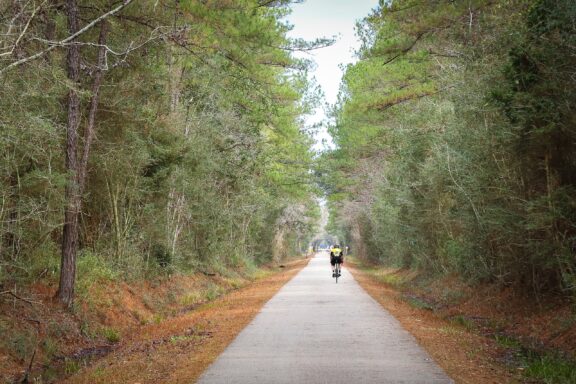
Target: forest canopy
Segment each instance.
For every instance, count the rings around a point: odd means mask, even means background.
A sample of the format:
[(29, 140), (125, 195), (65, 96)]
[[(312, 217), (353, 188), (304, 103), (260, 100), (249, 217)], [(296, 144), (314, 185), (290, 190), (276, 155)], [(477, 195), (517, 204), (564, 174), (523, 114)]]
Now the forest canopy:
[(232, 1), (91, 1), (69, 0), (64, 2), (40, 1), (4, 1), (0, 12), (0, 283), (60, 275), (59, 299), (66, 304), (72, 304), (77, 263), (80, 275), (99, 271), (128, 278), (163, 272), (222, 271), (231, 267), (249, 268), (306, 249), (308, 237), (314, 232), (317, 212), (310, 170), (312, 141), (303, 128), (302, 116), (309, 112), (315, 97), (307, 79), (308, 61), (294, 58), (292, 52), (330, 43), (324, 39), (310, 43), (286, 38), (291, 27), (282, 19), (289, 11), (289, 1), (236, 0)]
[(357, 26), (363, 42), (356, 64), (347, 66), (331, 130), (337, 149), (323, 155), (318, 174), (330, 198), (332, 229), (352, 242), (357, 254), (386, 264), (419, 269), (438, 274), (455, 274), (470, 282), (492, 282), (515, 287), (531, 296), (553, 292), (573, 297), (576, 292), (576, 111), (576, 29), (576, 3), (569, 0), (431, 1), (396, 0), (384, 2)]

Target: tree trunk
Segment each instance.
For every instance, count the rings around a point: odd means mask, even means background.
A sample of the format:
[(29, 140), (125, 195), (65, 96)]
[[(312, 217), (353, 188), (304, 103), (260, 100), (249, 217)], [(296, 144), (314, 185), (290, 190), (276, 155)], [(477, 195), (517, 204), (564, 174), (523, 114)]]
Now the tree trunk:
[[(63, 230), (60, 282), (56, 297), (66, 306), (70, 306), (73, 302), (76, 267), (76, 260), (78, 236), (78, 218), (80, 207), (80, 197), (77, 174), (78, 167), (77, 156), (77, 133), (80, 120), (80, 100), (76, 89), (79, 85), (80, 49), (78, 45), (72, 44), (68, 47), (67, 62), (68, 77), (71, 82), (71, 87), (68, 96), (68, 115), (66, 147), (66, 168), (68, 172), (68, 181), (65, 192), (66, 205), (65, 212), (65, 222)], [(77, 0), (67, 0), (66, 4), (69, 30), (70, 34), (76, 33), (79, 29)]]
[[(57, 297), (65, 306), (69, 306), (73, 303), (76, 268), (76, 257), (78, 248), (79, 226), (79, 219), (82, 203), (82, 195), (84, 190), (90, 149), (94, 135), (95, 119), (99, 98), (99, 94), (102, 78), (102, 67), (104, 66), (106, 50), (105, 45), (106, 41), (107, 25), (106, 21), (102, 21), (100, 31), (98, 61), (93, 84), (88, 121), (84, 135), (84, 144), (81, 159), (78, 163), (77, 154), (77, 144), (78, 128), (80, 121), (80, 102), (76, 88), (71, 88), (68, 97), (68, 117), (66, 151), (66, 167), (69, 179), (65, 193), (67, 203), (65, 211), (65, 221), (63, 232), (60, 283), (57, 293)], [(68, 77), (75, 86), (79, 87), (79, 74), (80, 54), (78, 45), (70, 45), (68, 52), (67, 62), (68, 70)], [(67, 7), (70, 34), (78, 32), (78, 8), (75, 0), (67, 0)]]

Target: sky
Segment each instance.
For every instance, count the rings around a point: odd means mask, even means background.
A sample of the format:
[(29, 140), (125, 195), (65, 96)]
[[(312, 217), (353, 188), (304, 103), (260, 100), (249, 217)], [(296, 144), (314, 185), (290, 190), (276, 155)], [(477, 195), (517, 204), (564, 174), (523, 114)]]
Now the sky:
[[(292, 5), (293, 13), (287, 17), (287, 21), (295, 26), (288, 36), (295, 38), (303, 38), (307, 40), (313, 40), (317, 38), (337, 36), (336, 43), (329, 47), (319, 49), (309, 53), (297, 53), (305, 57), (313, 59), (316, 63), (316, 69), (309, 74), (314, 77), (324, 92), (326, 102), (333, 105), (336, 101), (340, 83), (343, 74), (340, 65), (355, 62), (354, 51), (360, 44), (354, 30), (356, 22), (369, 14), (371, 9), (377, 6), (379, 0), (307, 0), (303, 3)], [(316, 135), (316, 141), (315, 150), (323, 149), (322, 140), (327, 141), (329, 148), (333, 144), (324, 126)], [(307, 119), (307, 126), (326, 120), (326, 116), (322, 107), (319, 107), (315, 114)]]

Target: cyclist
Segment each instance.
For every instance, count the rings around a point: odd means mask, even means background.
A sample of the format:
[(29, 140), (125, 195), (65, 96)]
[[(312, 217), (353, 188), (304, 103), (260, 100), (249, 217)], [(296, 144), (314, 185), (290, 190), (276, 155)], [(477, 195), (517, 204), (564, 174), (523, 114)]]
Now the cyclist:
[(342, 250), (338, 244), (336, 244), (331, 248), (330, 253), (330, 261), (332, 268), (332, 277), (336, 277), (335, 274), (335, 267), (336, 263), (343, 265), (344, 261), (343, 253)]

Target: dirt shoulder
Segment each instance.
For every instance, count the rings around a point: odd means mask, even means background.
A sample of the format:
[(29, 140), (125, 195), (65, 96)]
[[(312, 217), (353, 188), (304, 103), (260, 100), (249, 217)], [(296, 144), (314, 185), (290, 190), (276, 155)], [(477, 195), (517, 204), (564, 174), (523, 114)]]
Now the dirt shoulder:
[(576, 310), (574, 303), (555, 297), (541, 298), (537, 301), (517, 290), (493, 285), (468, 285), (456, 276), (437, 277), (424, 275), (412, 270), (387, 268), (350, 258), (349, 266), (355, 277), (368, 293), (397, 318), (401, 323), (457, 383), (576, 383)]
[(68, 378), (67, 383), (192, 383), (221, 353), (236, 336), (256, 315), (264, 304), (288, 281), (308, 263), (308, 258), (286, 264), (282, 271), (256, 281), (179, 316), (164, 320), (158, 324), (149, 324), (138, 329), (124, 337), (120, 345), (116, 347), (112, 353)]
[(420, 344), (456, 383), (476, 384), (499, 383), (512, 383), (519, 382), (519, 375), (497, 362), (498, 356), (503, 352), (496, 342), (487, 338), (471, 333), (464, 327), (439, 317), (426, 308), (421, 308), (406, 301), (399, 290), (393, 288), (390, 284), (380, 281), (373, 275), (368, 273), (356, 262), (351, 262), (346, 265), (362, 287), (400, 322), (404, 328), (412, 334)]

